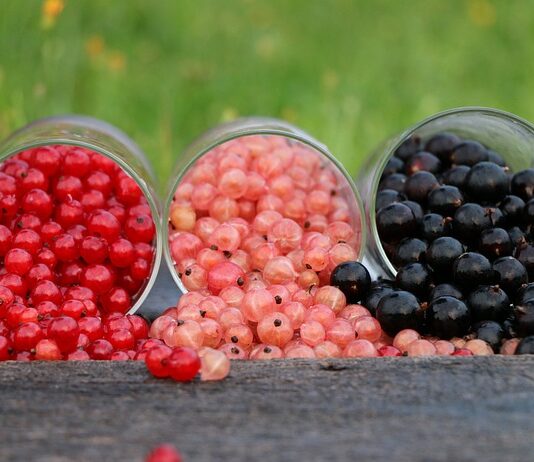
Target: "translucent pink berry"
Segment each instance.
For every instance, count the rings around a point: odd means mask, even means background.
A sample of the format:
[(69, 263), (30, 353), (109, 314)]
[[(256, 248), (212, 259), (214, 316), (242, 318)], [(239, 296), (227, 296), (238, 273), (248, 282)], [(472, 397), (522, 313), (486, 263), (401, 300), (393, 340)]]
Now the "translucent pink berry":
[(252, 224), (253, 230), (257, 232), (258, 234), (267, 236), (267, 235), (275, 223), (280, 221), (282, 219), (282, 215), (276, 211), (272, 210), (268, 210), (260, 212), (256, 216)]
[(326, 335), (327, 340), (331, 341), (337, 345), (342, 349), (349, 343), (353, 340), (355, 340), (355, 332), (350, 322), (346, 320), (342, 319), (336, 319), (330, 326), (327, 330)]
[(315, 352), (313, 348), (308, 345), (298, 345), (291, 348), (285, 351), (285, 357), (289, 359), (294, 358), (311, 359), (316, 358)]
[(327, 330), (335, 322), (336, 318), (334, 311), (326, 305), (320, 304), (312, 305), (306, 313), (305, 317), (305, 321), (307, 322), (312, 320), (321, 323)]
[(208, 273), (208, 287), (209, 291), (217, 296), (222, 289), (231, 286), (243, 286), (245, 273), (239, 266), (232, 262), (226, 261), (227, 262), (222, 262), (214, 266)]
[(208, 244), (215, 250), (218, 250), (224, 252), (233, 252), (237, 250), (241, 242), (241, 236), (238, 230), (233, 226), (227, 223), (223, 223), (218, 226), (212, 233), (208, 240)]
[(208, 183), (202, 183), (195, 186), (193, 191), (191, 195), (191, 202), (194, 208), (198, 210), (204, 211), (208, 211), (212, 202), (218, 194), (218, 191), (216, 187)]
[(326, 333), (325, 329), (323, 325), (317, 321), (310, 320), (303, 323), (300, 328), (300, 334), (301, 338), (307, 345), (314, 346), (322, 342), (326, 339)]
[(253, 348), (250, 354), (250, 360), (260, 360), (279, 359), (285, 357), (282, 349), (274, 345), (263, 344), (259, 344)]
[(267, 315), (260, 320), (257, 326), (257, 330), (258, 336), (261, 342), (281, 347), (285, 346), (292, 338), (294, 333), (290, 319), (284, 314), (280, 312), (275, 312)]
[(358, 304), (352, 304), (346, 306), (339, 314), (340, 317), (349, 320), (349, 321), (364, 316), (371, 316), (369, 310), (363, 306)]
[(240, 307), (245, 294), (243, 290), (236, 286), (230, 286), (221, 290), (219, 296), (227, 305)]
[(179, 231), (191, 231), (194, 229), (196, 222), (196, 213), (193, 207), (185, 205), (176, 204), (172, 207), (170, 215), (170, 220), (174, 228)]
[(234, 360), (243, 360), (248, 358), (248, 352), (244, 349), (238, 345), (231, 343), (225, 343), (217, 349), (223, 352), (229, 359)]
[(396, 334), (393, 340), (393, 346), (399, 349), (403, 353), (405, 352), (409, 344), (416, 340), (419, 340), (421, 337), (419, 333), (414, 330), (410, 329), (404, 329)]
[(238, 324), (244, 324), (245, 320), (244, 316), (241, 310), (235, 307), (232, 306), (225, 308), (221, 311), (219, 318), (219, 322), (223, 330), (227, 330), (231, 325)]
[(303, 263), (307, 269), (315, 271), (321, 271), (326, 268), (329, 261), (328, 256), (328, 252), (326, 249), (319, 247), (313, 247), (306, 250), (303, 256)]
[(379, 340), (382, 334), (381, 326), (378, 321), (374, 318), (370, 316), (362, 316), (352, 321), (353, 328), (357, 339), (363, 339), (368, 340), (374, 343)]
[(204, 318), (198, 321), (203, 333), (203, 346), (214, 348), (218, 347), (221, 341), (222, 337), (222, 327), (216, 320), (208, 318)]
[(268, 238), (270, 242), (274, 243), (281, 252), (285, 254), (292, 250), (296, 249), (300, 244), (303, 233), (302, 228), (294, 221), (288, 218), (284, 218), (274, 223), (268, 233)]
[(218, 184), (218, 188), (221, 193), (226, 196), (235, 199), (237, 199), (243, 196), (247, 190), (247, 175), (241, 170), (236, 168), (232, 168), (224, 172), (221, 177)]
[(436, 355), (437, 352), (435, 347), (430, 341), (422, 339), (417, 339), (419, 340), (415, 340), (406, 346), (405, 353), (409, 356), (431, 356)]
[(191, 320), (181, 321), (179, 321), (169, 325), (163, 333), (163, 339), (166, 344), (171, 347), (184, 346), (196, 349), (200, 348), (203, 343), (203, 339), (204, 335), (201, 326), (195, 321)]
[(241, 308), (244, 315), (248, 321), (258, 322), (263, 318), (276, 310), (276, 304), (273, 296), (267, 289), (257, 289), (247, 292), (245, 295), (242, 302)]
[(512, 339), (509, 339), (504, 341), (500, 349), (500, 354), (507, 355), (514, 355), (518, 345), (521, 339), (515, 338)]
[(218, 195), (213, 201), (210, 206), (209, 211), (209, 215), (220, 222), (225, 222), (232, 218), (239, 217), (239, 206), (237, 202), (233, 199), (229, 197)]
[(297, 275), (297, 274), (290, 259), (283, 256), (279, 256), (273, 258), (266, 263), (263, 272), (263, 276), (266, 281), (271, 284), (282, 284), (294, 281)]
[(324, 340), (326, 341), (320, 343), (314, 347), (314, 351), (317, 358), (335, 358), (341, 356), (342, 350), (337, 344), (328, 340)]
[(225, 330), (224, 335), (224, 339), (226, 343), (231, 343), (236, 344), (240, 346), (245, 349), (249, 348), (253, 341), (253, 334), (249, 326), (245, 324), (232, 324)]
[(315, 304), (323, 304), (329, 306), (335, 313), (339, 313), (346, 305), (346, 298), (342, 291), (336, 287), (330, 286), (323, 286), (318, 289), (314, 296)]
[(195, 291), (200, 290), (207, 287), (208, 283), (208, 272), (201, 266), (197, 264), (188, 267), (182, 274), (181, 280), (185, 287), (190, 291)]
[(436, 349), (436, 354), (439, 355), (443, 356), (452, 355), (453, 352), (454, 354), (455, 349), (454, 345), (451, 342), (443, 340), (439, 340), (434, 343), (434, 345)]
[(494, 353), (492, 349), (489, 344), (482, 340), (478, 339), (474, 339), (466, 342), (465, 347), (463, 348), (470, 350), (474, 355), (479, 356), (493, 355)]
[(347, 345), (343, 351), (343, 357), (374, 357), (378, 356), (378, 352), (373, 343), (368, 340), (358, 339), (351, 342)]
[(230, 361), (224, 352), (211, 348), (205, 348), (200, 356), (201, 362), (200, 376), (202, 381), (222, 380), (228, 376), (230, 371)]
[(163, 337), (163, 333), (167, 328), (168, 326), (172, 325), (176, 325), (176, 320), (169, 316), (163, 315), (155, 319), (151, 326), (149, 331), (149, 335), (151, 338), (162, 339)]

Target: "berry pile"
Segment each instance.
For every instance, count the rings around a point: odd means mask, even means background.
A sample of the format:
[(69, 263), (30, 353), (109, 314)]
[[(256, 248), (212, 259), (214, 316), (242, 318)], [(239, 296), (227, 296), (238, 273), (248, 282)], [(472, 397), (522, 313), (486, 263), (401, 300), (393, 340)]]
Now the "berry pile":
[(144, 288), (152, 269), (154, 253), (155, 228), (150, 209), (138, 184), (110, 159), (89, 150), (68, 146), (45, 146), (21, 152), (0, 164), (0, 257), (3, 263), (0, 270), (0, 360), (113, 359), (131, 359), (147, 339), (148, 325), (141, 317), (125, 315)]
[[(376, 203), (376, 225), (384, 250), (398, 271), (395, 281), (378, 281), (364, 303), (380, 322), (385, 332), (392, 336), (404, 329), (411, 329), (432, 337), (446, 340), (454, 339), (458, 347), (464, 341), (483, 341), (488, 349), (512, 354), (519, 342), (518, 337), (534, 336), (534, 283), (530, 283), (534, 278), (534, 169), (529, 169), (513, 174), (499, 154), (472, 140), (463, 140), (451, 133), (440, 133), (423, 142), (418, 136), (412, 136), (401, 145), (386, 166), (379, 187)], [(534, 352), (533, 342), (525, 340), (519, 344), (518, 352)]]

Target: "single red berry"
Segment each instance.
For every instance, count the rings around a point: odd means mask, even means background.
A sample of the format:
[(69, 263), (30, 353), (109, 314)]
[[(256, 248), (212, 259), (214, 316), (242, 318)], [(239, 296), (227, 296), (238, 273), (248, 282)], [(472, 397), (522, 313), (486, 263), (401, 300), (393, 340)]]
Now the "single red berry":
[(54, 241), (52, 245), (52, 249), (56, 256), (58, 260), (63, 261), (73, 261), (78, 257), (79, 253), (78, 247), (76, 242), (73, 236), (66, 233), (61, 235), (56, 239)]
[(12, 228), (23, 229), (30, 229), (35, 231), (39, 231), (42, 225), (41, 219), (35, 215), (30, 213), (26, 213), (21, 215), (17, 218), (13, 219), (11, 223)]
[(153, 248), (150, 244), (141, 242), (137, 242), (134, 247), (135, 249), (135, 253), (138, 258), (141, 258), (148, 261), (152, 261), (153, 257)]
[(4, 361), (9, 360), (12, 352), (11, 342), (4, 335), (0, 335), (0, 361)]
[(132, 333), (128, 330), (124, 329), (119, 329), (108, 333), (106, 336), (107, 340), (112, 344), (114, 349), (119, 350), (128, 350), (134, 348), (135, 344), (135, 338)]
[(109, 360), (113, 352), (113, 346), (108, 340), (104, 339), (98, 339), (90, 344), (86, 349), (86, 350), (90, 357), (94, 360)]
[(89, 360), (91, 359), (89, 355), (86, 351), (78, 350), (76, 350), (68, 355), (66, 359), (70, 361), (82, 361)]
[(165, 345), (157, 345), (148, 350), (145, 357), (145, 363), (149, 371), (154, 377), (160, 378), (169, 377), (169, 370), (166, 365), (165, 362), (170, 356), (173, 351), (172, 349)]
[(111, 356), (110, 359), (112, 361), (127, 361), (131, 359), (127, 351), (114, 351)]
[(54, 303), (49, 301), (44, 301), (35, 306), (39, 314), (39, 318), (42, 319), (56, 317), (60, 315), (60, 310), (58, 306)]
[(40, 263), (44, 264), (53, 270), (56, 265), (57, 261), (57, 259), (55, 255), (50, 249), (44, 248), (40, 250), (36, 256), (35, 261), (36, 263)]
[(0, 286), (0, 319), (4, 318), (9, 308), (14, 302), (14, 295), (12, 291), (8, 288), (4, 286)]
[(81, 199), (81, 203), (85, 211), (86, 212), (90, 212), (98, 209), (102, 209), (105, 205), (105, 197), (103, 193), (97, 190), (90, 190), (83, 194)]
[(85, 306), (86, 315), (89, 316), (100, 316), (100, 312), (97, 306), (94, 301), (88, 300), (83, 300), (82, 302)]
[(69, 198), (73, 198), (77, 200), (81, 199), (83, 192), (83, 185), (81, 181), (78, 177), (74, 176), (65, 175), (58, 178), (53, 190), (54, 198), (59, 201), (63, 201)]
[(93, 170), (101, 170), (109, 175), (113, 175), (117, 171), (118, 167), (114, 161), (107, 157), (101, 154), (96, 153), (92, 153), (91, 157), (92, 167)]
[(457, 349), (452, 353), (452, 356), (472, 356), (473, 354), (469, 349), (461, 348)]
[(78, 337), (76, 348), (76, 349), (80, 350), (84, 350), (88, 347), (91, 342), (89, 338), (86, 334), (82, 333), (80, 333)]
[(106, 265), (90, 265), (83, 270), (81, 276), (80, 281), (82, 285), (89, 288), (96, 294), (100, 295), (110, 291), (113, 286), (114, 280), (114, 274)]
[(37, 283), (34, 287), (31, 293), (31, 298), (34, 306), (43, 301), (51, 301), (59, 306), (63, 300), (63, 296), (60, 290), (56, 284), (51, 281), (46, 280), (42, 280)]
[(103, 263), (106, 259), (108, 255), (108, 247), (107, 242), (103, 239), (98, 237), (92, 236), (87, 236), (81, 241), (80, 248), (80, 255), (86, 262), (90, 264), (94, 264)]
[(127, 290), (129, 294), (134, 295), (139, 291), (143, 284), (143, 280), (136, 280), (132, 278), (130, 274), (124, 273), (120, 275), (118, 283), (119, 286)]
[(34, 214), (38, 217), (42, 219), (47, 219), (51, 216), (53, 209), (53, 205), (51, 197), (44, 191), (40, 189), (34, 189), (26, 193), (21, 202), (24, 212)]
[(26, 296), (28, 288), (26, 283), (24, 279), (23, 279), (18, 275), (11, 273), (7, 273), (0, 276), (0, 285), (9, 288), (14, 294), (22, 297)]
[(126, 211), (124, 207), (120, 205), (111, 205), (113, 206), (108, 206), (107, 211), (114, 215), (122, 226), (123, 223), (126, 218)]
[(91, 165), (91, 161), (89, 156), (83, 149), (79, 148), (72, 148), (63, 155), (63, 159), (62, 172), (66, 175), (73, 175), (79, 178), (82, 178), (88, 174), (90, 170)]
[(67, 353), (74, 351), (77, 346), (78, 338), (80, 331), (78, 324), (74, 319), (67, 316), (61, 316), (51, 320), (48, 326), (47, 333), (47, 337), (55, 341), (62, 352)]
[(173, 350), (171, 355), (165, 360), (165, 364), (168, 370), (170, 377), (177, 381), (187, 382), (193, 380), (199, 371), (201, 364), (200, 359), (196, 351), (191, 348), (185, 347), (178, 347)]
[(80, 224), (78, 224), (71, 227), (67, 230), (67, 234), (71, 235), (74, 239), (77, 245), (79, 246), (84, 238), (87, 234), (87, 228)]
[(131, 331), (133, 328), (132, 324), (128, 318), (121, 313), (115, 312), (108, 315), (105, 319), (104, 324), (104, 328), (107, 333), (112, 332), (116, 330), (123, 329), (127, 329), (125, 330)]
[(15, 274), (21, 276), (25, 275), (30, 269), (33, 265), (33, 258), (31, 254), (27, 251), (22, 249), (17, 248), (13, 248), (6, 253), (4, 260), (4, 265), (6, 269), (9, 273)]
[(137, 204), (142, 196), (142, 192), (138, 184), (131, 178), (127, 176), (121, 178), (115, 188), (116, 195), (118, 200), (122, 203), (127, 206), (132, 206)]
[(149, 350), (157, 346), (165, 345), (163, 341), (159, 339), (151, 338), (145, 339), (147, 338), (140, 340), (139, 340), (137, 345), (137, 349), (138, 351), (145, 350)]
[(78, 284), (80, 280), (82, 272), (84, 267), (76, 261), (63, 263), (58, 272), (58, 280), (61, 285), (68, 286)]
[(18, 248), (25, 250), (31, 254), (32, 256), (36, 255), (42, 246), (42, 242), (41, 235), (35, 231), (30, 229), (22, 229), (15, 235), (12, 242), (12, 246)]
[(96, 302), (96, 296), (94, 292), (90, 289), (86, 287), (80, 286), (76, 286), (70, 288), (66, 291), (64, 297), (66, 301), (71, 299), (78, 300), (82, 301), (89, 300)]
[(11, 329), (15, 328), (21, 324), (20, 320), (23, 312), (28, 308), (22, 304), (14, 302), (8, 309), (6, 315), (5, 319), (7, 326)]
[(99, 191), (105, 196), (109, 196), (113, 188), (112, 181), (109, 175), (101, 171), (97, 171), (92, 173), (86, 178), (85, 182), (87, 189), (91, 189)]
[(12, 233), (9, 228), (3, 225), (0, 225), (0, 256), (4, 256), (11, 247), (11, 245), (13, 237)]
[(385, 345), (378, 349), (378, 352), (380, 356), (385, 356), (383, 357), (390, 356), (402, 356), (402, 352), (396, 348), (392, 346), (388, 345)]
[(20, 313), (19, 319), (19, 323), (34, 322), (38, 322), (39, 320), (39, 313), (37, 309), (32, 307), (28, 307)]
[(48, 266), (41, 263), (38, 263), (29, 270), (27, 274), (26, 279), (30, 288), (33, 288), (38, 282), (42, 280), (46, 280), (53, 281), (54, 279), (54, 275)]
[(32, 153), (32, 160), (30, 161), (31, 165), (40, 170), (48, 177), (52, 176), (58, 172), (62, 164), (61, 160), (61, 156), (59, 152), (55, 147), (51, 146), (45, 146), (38, 148), (34, 149)]
[(16, 214), (18, 210), (18, 202), (16, 196), (12, 195), (5, 195), (0, 198), (0, 207), (1, 215), (4, 220), (13, 218)]
[(20, 325), (14, 332), (13, 341), (13, 347), (18, 351), (29, 351), (35, 348), (37, 344), (44, 336), (43, 332), (40, 326), (35, 322), (29, 322)]
[(59, 204), (55, 209), (54, 217), (57, 222), (64, 228), (69, 228), (77, 224), (80, 224), (83, 220), (84, 213), (82, 204), (78, 201), (73, 199), (68, 199), (63, 203)]
[(145, 462), (183, 462), (180, 453), (172, 445), (168, 444), (164, 444), (157, 447), (150, 452), (146, 457)]
[(20, 178), (18, 183), (21, 193), (26, 193), (33, 189), (40, 189), (45, 191), (48, 190), (48, 181), (47, 177), (43, 173), (43, 172), (35, 168), (29, 168), (25, 173), (22, 178)]
[(110, 313), (114, 312), (125, 313), (130, 309), (132, 305), (132, 301), (130, 296), (128, 292), (121, 287), (113, 287), (110, 291), (106, 293), (101, 296), (101, 300), (102, 306), (106, 312)]
[(138, 215), (134, 216), (130, 216), (126, 221), (125, 226), (125, 233), (129, 240), (135, 243), (140, 242), (149, 243), (153, 240), (155, 233), (155, 226), (152, 218), (148, 215)]
[(81, 333), (85, 334), (91, 342), (103, 337), (104, 333), (102, 321), (97, 317), (88, 316), (78, 319), (78, 325)]
[(35, 348), (35, 360), (61, 360), (62, 356), (61, 352), (58, 346), (55, 341), (48, 339), (41, 339), (37, 344)]
[(135, 256), (135, 250), (133, 244), (128, 240), (121, 238), (112, 243), (109, 248), (109, 257), (111, 262), (114, 266), (122, 268), (130, 266), (134, 262)]
[(140, 316), (136, 315), (127, 315), (126, 317), (130, 322), (132, 326), (131, 332), (132, 332), (134, 336), (137, 340), (146, 339), (148, 336), (149, 328), (148, 324), (146, 320)]
[(141, 259), (137, 259), (131, 266), (131, 277), (135, 280), (139, 281), (143, 281), (150, 276), (150, 267), (149, 263), (145, 260)]
[[(61, 225), (54, 221), (48, 221), (42, 225), (40, 232), (40, 236), (44, 242), (50, 243), (53, 239), (59, 237), (64, 231)], [(37, 248), (36, 252), (39, 250)]]
[(86, 308), (84, 303), (80, 301), (76, 300), (68, 300), (64, 301), (60, 308), (62, 315), (70, 317), (76, 320), (78, 320), (86, 315)]
[(0, 176), (0, 191), (4, 196), (16, 194), (17, 190), (16, 183), (15, 179), (11, 176), (1, 171)]
[(121, 227), (119, 222), (115, 216), (108, 212), (103, 210), (98, 210), (91, 214), (87, 222), (87, 226), (88, 232), (92, 235), (104, 238), (109, 243), (111, 243), (118, 239), (120, 235)]

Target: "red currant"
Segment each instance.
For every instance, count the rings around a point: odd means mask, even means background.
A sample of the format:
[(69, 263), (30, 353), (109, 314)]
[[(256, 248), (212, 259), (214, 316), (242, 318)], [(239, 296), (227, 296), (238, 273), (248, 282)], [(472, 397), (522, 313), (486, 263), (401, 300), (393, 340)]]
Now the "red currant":
[(81, 181), (78, 177), (74, 176), (62, 176), (58, 178), (53, 190), (55, 199), (61, 201), (67, 200), (69, 198), (73, 198), (79, 200), (81, 199), (83, 192), (83, 186)]
[(82, 204), (78, 201), (73, 199), (67, 199), (65, 202), (60, 204), (56, 207), (54, 216), (56, 221), (64, 228), (68, 228), (77, 224), (81, 223), (83, 219), (84, 213)]
[(113, 287), (114, 279), (114, 274), (106, 265), (95, 265), (97, 264), (86, 267), (82, 272), (80, 280), (82, 285), (91, 289), (94, 293), (99, 295), (108, 292)]
[(133, 262), (135, 258), (135, 251), (134, 247), (130, 241), (122, 238), (117, 240), (110, 245), (109, 251), (109, 255), (111, 262), (114, 266), (122, 268), (130, 266)]
[(78, 320), (86, 315), (86, 307), (84, 303), (80, 301), (76, 300), (68, 300), (64, 301), (60, 308), (62, 315), (70, 317), (76, 320)]
[(37, 344), (44, 336), (43, 332), (40, 326), (35, 322), (29, 322), (21, 324), (15, 331), (13, 338), (13, 345), (16, 351), (29, 351), (35, 348)]
[(9, 360), (12, 352), (11, 344), (8, 338), (7, 339), (4, 335), (0, 335), (0, 361), (4, 361)]
[(105, 239), (110, 243), (111, 243), (118, 239), (120, 235), (120, 231), (121, 227), (119, 222), (115, 216), (108, 212), (103, 210), (98, 210), (91, 214), (87, 222), (87, 226), (88, 232), (92, 235), (101, 237)]
[(118, 200), (125, 205), (130, 206), (137, 204), (142, 196), (142, 192), (138, 184), (131, 178), (127, 176), (121, 178), (116, 186), (115, 190)]
[(25, 250), (31, 254), (32, 256), (37, 254), (37, 252), (41, 249), (42, 243), (41, 236), (36, 231), (29, 229), (21, 229), (15, 236), (12, 243), (13, 247), (19, 248)]
[(55, 341), (62, 352), (67, 353), (74, 351), (77, 346), (78, 338), (80, 331), (78, 324), (73, 318), (66, 316), (61, 316), (51, 320), (47, 329), (47, 337)]
[(155, 232), (155, 228), (154, 223), (152, 219), (149, 215), (138, 215), (136, 216), (131, 216), (126, 220), (125, 227), (125, 233), (129, 240), (135, 243), (140, 242), (149, 243), (153, 240)]
[(40, 189), (33, 189), (24, 196), (22, 200), (22, 207), (25, 212), (34, 214), (41, 219), (45, 219), (49, 218), (52, 213), (53, 209), (53, 205), (52, 200), (48, 194), (44, 191)]
[(86, 236), (82, 241), (80, 245), (80, 255), (87, 263), (92, 264), (103, 263), (106, 259), (108, 255), (108, 249), (107, 242), (103, 239), (98, 237), (92, 236)]
[(11, 247), (11, 245), (13, 237), (12, 233), (9, 228), (3, 225), (0, 225), (0, 256), (4, 256)]
[(131, 298), (127, 291), (121, 287), (114, 287), (107, 293), (102, 295), (101, 298), (102, 307), (109, 313), (115, 312), (124, 313), (128, 311), (131, 308), (132, 304)]
[(4, 265), (6, 269), (9, 273), (15, 274), (21, 276), (25, 275), (30, 269), (33, 265), (33, 259), (31, 254), (25, 250), (17, 248), (13, 248), (6, 253), (4, 260)]
[(179, 347), (174, 349), (171, 355), (165, 360), (165, 364), (168, 370), (169, 376), (175, 380), (186, 382), (193, 380), (199, 371), (201, 366), (200, 359), (196, 351), (191, 348), (185, 347)]
[(170, 444), (164, 444), (152, 450), (146, 457), (145, 462), (182, 462), (181, 456), (177, 450)]
[(63, 161), (62, 172), (66, 175), (73, 175), (81, 178), (85, 176), (89, 173), (91, 166), (91, 161), (89, 155), (83, 150), (79, 148), (73, 148), (64, 154)]
[(165, 345), (158, 345), (151, 348), (146, 354), (145, 359), (145, 363), (148, 369), (153, 376), (159, 378), (169, 377), (169, 370), (166, 363), (167, 359), (169, 358), (173, 351), (172, 349)]
[(129, 330), (125, 329), (120, 329), (109, 332), (106, 337), (116, 350), (127, 350), (131, 349), (135, 347), (135, 338)]
[(54, 175), (60, 168), (61, 164), (61, 156), (58, 150), (53, 146), (44, 146), (33, 150), (32, 155), (31, 164), (36, 168), (42, 171), (45, 175), (49, 177)]
[(52, 281), (54, 280), (54, 276), (52, 272), (49, 267), (41, 263), (38, 263), (31, 268), (28, 272), (26, 277), (29, 287), (32, 288), (41, 280), (47, 280)]
[(87, 346), (86, 350), (92, 360), (109, 360), (113, 352), (113, 346), (108, 340), (104, 339), (98, 339)]
[(56, 238), (64, 232), (62, 226), (58, 223), (54, 221), (48, 221), (42, 225), (40, 232), (40, 236), (44, 242), (51, 242), (55, 238)]
[(40, 280), (34, 287), (31, 293), (31, 298), (34, 305), (36, 305), (43, 301), (50, 301), (58, 305), (62, 304), (63, 296), (60, 290), (56, 284), (51, 281), (47, 280)]
[(74, 237), (69, 234), (63, 234), (53, 241), (52, 249), (56, 256), (58, 260), (63, 261), (72, 261), (77, 258), (79, 253), (77, 244)]
[(59, 360), (63, 357), (57, 343), (52, 340), (48, 339), (41, 339), (37, 344), (35, 348), (35, 360)]
[(87, 188), (99, 191), (105, 196), (109, 196), (112, 190), (112, 181), (109, 175), (101, 171), (97, 171), (92, 173), (87, 177), (85, 181)]
[(103, 326), (101, 320), (97, 317), (88, 316), (78, 319), (78, 325), (81, 333), (85, 334), (91, 342), (103, 337), (104, 333)]

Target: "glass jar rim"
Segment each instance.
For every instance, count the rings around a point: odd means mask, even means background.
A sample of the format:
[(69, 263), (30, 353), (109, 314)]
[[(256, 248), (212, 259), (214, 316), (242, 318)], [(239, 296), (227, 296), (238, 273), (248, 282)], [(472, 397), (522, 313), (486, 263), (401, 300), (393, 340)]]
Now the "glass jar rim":
[(416, 132), (431, 123), (444, 117), (453, 116), (459, 114), (485, 114), (491, 116), (506, 118), (532, 132), (534, 137), (534, 125), (528, 121), (512, 113), (498, 109), (480, 106), (466, 106), (444, 110), (427, 117), (406, 129), (398, 136), (398, 140), (391, 146), (386, 154), (382, 158), (376, 170), (376, 174), (372, 181), (371, 196), (373, 199), (369, 205), (369, 221), (370, 231), (377, 245), (378, 252), (381, 259), (386, 264), (386, 272), (395, 278), (397, 271), (387, 256), (378, 234), (376, 223), (376, 211), (375, 207), (376, 203), (375, 199), (377, 194), (381, 175), (384, 170), (387, 163), (401, 144)]
[[(161, 225), (159, 205), (158, 199), (148, 186), (144, 179), (125, 161), (111, 151), (103, 147), (81, 139), (71, 139), (61, 136), (52, 136), (36, 141), (25, 142), (9, 146), (10, 140), (23, 131), (44, 122), (65, 121), (77, 122), (81, 124), (88, 123), (97, 123), (110, 130), (113, 137), (115, 133), (121, 135), (117, 140), (129, 150), (132, 146), (141, 154), (143, 153), (130, 138), (120, 130), (112, 125), (95, 118), (75, 115), (66, 115), (42, 118), (32, 122), (17, 130), (0, 143), (0, 162), (24, 150), (51, 145), (66, 145), (84, 148), (94, 151), (110, 159), (119, 165), (140, 187), (150, 207), (156, 231), (155, 253), (151, 275), (138, 299), (126, 314), (133, 314), (137, 312), (149, 294), (157, 279), (163, 253), (163, 239), (161, 235)], [(152, 174), (150, 168), (148, 174)]]
[[(215, 148), (229, 141), (246, 136), (265, 135), (280, 136), (294, 140), (308, 146), (328, 159), (334, 165), (347, 181), (354, 197), (359, 211), (361, 234), (360, 246), (358, 250), (357, 260), (361, 261), (365, 253), (367, 233), (365, 211), (359, 192), (352, 178), (343, 165), (329, 150), (326, 145), (321, 143), (304, 131), (282, 120), (266, 117), (243, 117), (228, 123), (220, 124), (196, 138), (189, 146), (193, 146), (212, 131), (218, 130), (225, 127), (235, 126), (236, 128), (220, 135), (200, 149), (191, 159), (187, 161), (176, 178), (171, 180), (166, 200), (163, 206), (162, 217), (162, 239), (164, 243), (164, 249), (165, 259), (170, 272), (179, 289), (184, 293), (188, 292), (178, 275), (172, 261), (172, 257), (170, 253), (168, 221), (170, 209), (173, 201), (175, 191), (186, 174), (195, 163), (204, 155)], [(239, 124), (248, 123), (252, 122), (257, 124), (245, 127), (237, 128)], [(266, 125), (271, 124), (277, 125), (279, 128), (262, 127), (262, 124)]]

